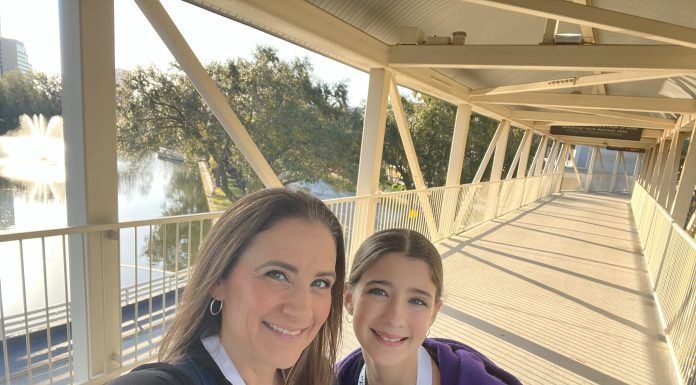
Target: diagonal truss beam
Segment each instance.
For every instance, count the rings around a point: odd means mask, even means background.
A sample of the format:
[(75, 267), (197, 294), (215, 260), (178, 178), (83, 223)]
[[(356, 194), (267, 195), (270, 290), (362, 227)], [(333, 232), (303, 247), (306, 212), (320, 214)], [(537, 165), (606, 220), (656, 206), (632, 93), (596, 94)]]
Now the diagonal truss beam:
[(687, 113), (696, 112), (696, 100), (690, 99), (641, 97), (571, 94), (539, 93), (517, 93), (519, 94), (495, 95), (472, 97), (472, 102), (481, 103), (512, 105), (522, 105), (540, 107), (569, 107), (583, 109), (609, 109), (623, 111), (664, 112)]
[(588, 26), (604, 30), (627, 34), (665, 43), (685, 46), (691, 48), (696, 48), (696, 29), (691, 28), (605, 9), (559, 0), (462, 0), (467, 2), (530, 15), (554, 19), (570, 23)]
[(504, 86), (473, 90), (471, 92), (471, 96), (507, 94), (523, 92), (552, 90), (609, 84), (656, 79), (661, 79), (685, 75), (686, 73), (670, 71), (659, 71), (653, 72), (637, 71), (635, 72), (622, 72), (572, 77), (566, 78)]
[(696, 50), (679, 46), (659, 45), (487, 45), (400, 45), (388, 47), (388, 63), (396, 68), (407, 67), (482, 69), (551, 70), (566, 71), (599, 71), (614, 72), (639, 70), (644, 71), (659, 71), (692, 72), (696, 71)]

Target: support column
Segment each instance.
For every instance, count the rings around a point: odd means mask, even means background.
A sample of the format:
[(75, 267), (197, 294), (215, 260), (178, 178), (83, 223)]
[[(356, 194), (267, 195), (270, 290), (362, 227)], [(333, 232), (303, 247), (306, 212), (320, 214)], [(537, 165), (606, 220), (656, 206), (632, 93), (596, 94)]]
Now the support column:
[(512, 162), (505, 178), (507, 180), (511, 180), (517, 168), (519, 170), (518, 164), (519, 166), (521, 163), (522, 154), (528, 142), (530, 135), (530, 130), (526, 130), (523, 137), (519, 144)]
[[(68, 226), (118, 223), (118, 180), (116, 162), (116, 109), (114, 43), (114, 0), (61, 0), (59, 4), (62, 66), (62, 103), (64, 126), (67, 212)], [(118, 234), (114, 231), (93, 233), (83, 237), (75, 235), (68, 238), (71, 304), (73, 362), (75, 383), (87, 382), (92, 376), (107, 372), (120, 366), (121, 345), (120, 336), (121, 323)]]
[(599, 152), (598, 147), (594, 146), (592, 148), (592, 153), (590, 157), (590, 160), (588, 164), (588, 170), (586, 178), (585, 193), (589, 192), (591, 188), (592, 182), (592, 180), (594, 176), (594, 170), (597, 158), (597, 153)]
[(609, 192), (613, 192), (618, 172), (619, 163), (621, 159), (622, 152), (621, 151), (617, 151), (612, 171), (609, 189)]
[(666, 163), (670, 141), (665, 139), (660, 143), (660, 147), (658, 152), (650, 179), (648, 181), (649, 193), (652, 197), (656, 197), (663, 170)]
[(582, 191), (583, 187), (582, 179), (578, 170), (577, 167), (576, 161), (573, 150), (569, 150), (570, 156), (570, 158), (571, 162), (577, 182), (577, 186), (576, 191)]
[(529, 157), (530, 152), (534, 134), (531, 130), (525, 130), (525, 138), (522, 140), (525, 144), (522, 151), (517, 170), (517, 178), (524, 178), (526, 175), (528, 165)]
[(510, 124), (509, 120), (503, 120), (501, 123), (501, 133), (497, 136), (496, 147), (491, 172), (488, 198), (487, 203), (487, 208), (488, 214), (487, 218), (491, 218), (495, 217), (498, 205), (501, 178), (507, 146), (510, 128)]
[(457, 109), (448, 166), (446, 185), (451, 188), (446, 190), (440, 218), (439, 228), (442, 235), (448, 235), (453, 233), (455, 229), (454, 224), (455, 212), (457, 209), (457, 201), (459, 194), (459, 190), (452, 187), (461, 185), (461, 175), (470, 125), (471, 111), (471, 105), (467, 104), (460, 104)]
[(554, 159), (557, 154), (558, 147), (559, 143), (559, 140), (555, 139), (551, 149), (549, 153), (547, 162), (546, 163), (543, 168), (542, 175), (546, 175), (548, 174), (550, 169), (552, 169), (552, 165), (554, 164)]
[(649, 148), (649, 154), (647, 158), (641, 171), (641, 181), (644, 188), (648, 191), (648, 182), (651, 178), (654, 167), (655, 160), (657, 157), (657, 153), (659, 149), (659, 143), (658, 143)]
[(680, 158), (682, 146), (687, 137), (687, 133), (683, 132), (676, 132), (673, 139), (665, 170), (660, 188), (658, 202), (664, 206), (668, 211), (671, 206), (675, 196)]
[(390, 76), (384, 68), (372, 68), (370, 72), (370, 76), (367, 103), (366, 105), (356, 190), (356, 196), (371, 196), (369, 200), (358, 201), (353, 228), (352, 248), (356, 249), (366, 238), (374, 232), (376, 207), (376, 196), (378, 190), (384, 142), (387, 107), (387, 99), (389, 94)]
[(471, 183), (473, 184), (480, 183), (481, 180), (489, 161), (495, 150), (498, 142), (498, 138), (500, 137), (504, 123), (501, 121), (498, 126), (494, 135), (490, 142), (486, 152), (473, 179)]
[(673, 205), (671, 208), (671, 214), (677, 224), (683, 227), (686, 224), (688, 211), (696, 183), (696, 123), (691, 132), (689, 145), (683, 167)]
[[(422, 191), (427, 189), (417, 157), (409, 128), (407, 119), (398, 90), (396, 80), (390, 75), (390, 98), (398, 129), (404, 149), (409, 167), (414, 180), (415, 188)], [(429, 198), (424, 191), (418, 194), (420, 204), (432, 240), (439, 239), (439, 233), (430, 202)]]
[(534, 160), (534, 166), (530, 171), (531, 176), (541, 176), (542, 174), (544, 159), (546, 155), (547, 148), (549, 137), (545, 135), (542, 140), (537, 149)]
[(192, 82), (199, 93), (234, 143), (260, 179), (266, 187), (282, 187), (282, 184), (228, 103), (226, 98), (219, 89), (195, 55), (159, 1), (155, 0), (135, 0), (141, 10)]

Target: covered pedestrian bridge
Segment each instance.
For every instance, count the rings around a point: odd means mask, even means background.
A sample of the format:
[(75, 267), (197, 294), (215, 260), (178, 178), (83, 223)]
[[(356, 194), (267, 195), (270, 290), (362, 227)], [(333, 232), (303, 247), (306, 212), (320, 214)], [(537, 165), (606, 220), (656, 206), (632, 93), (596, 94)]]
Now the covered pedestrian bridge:
[[(309, 0), (189, 0), (192, 4), (267, 32), (369, 73), (356, 196), (326, 201), (342, 222), (349, 256), (370, 233), (386, 227), (409, 227), (437, 242), (445, 263), (445, 302), (431, 334), (466, 341), (529, 384), (696, 384), (696, 248), (692, 199), (696, 185), (696, 137), (696, 3), (689, 0), (634, 1), (630, 0)], [(172, 317), (201, 240), (220, 212), (120, 223), (117, 210), (116, 131), (113, 0), (61, 0), (61, 21), (68, 228), (0, 236), (5, 258), (21, 266), (21, 290), (10, 295), (27, 297), (27, 292), (37, 291), (49, 301), (59, 292), (71, 301), (24, 311), (19, 317), (0, 316), (2, 335), (1, 383), (102, 383), (156, 356), (157, 343)], [(135, 0), (264, 185), (281, 186), (280, 180), (186, 42), (158, 0)], [(451, 143), (445, 186), (426, 186), (396, 85), (431, 95), (458, 106)], [(388, 101), (392, 106), (416, 190), (380, 193), (379, 185)], [(462, 185), (462, 171), (472, 111), (500, 122), (473, 180)], [(511, 130), (523, 130), (524, 136), (518, 148), (506, 148)], [(42, 282), (25, 282), (25, 268), (43, 271)], [(61, 269), (59, 285), (47, 281), (46, 269)], [(123, 286), (117, 272), (133, 274), (133, 285)], [(344, 353), (356, 346), (353, 335), (346, 331)], [(588, 151), (583, 168), (578, 165), (582, 149)], [(515, 153), (513, 162), (505, 165), (505, 153)]]

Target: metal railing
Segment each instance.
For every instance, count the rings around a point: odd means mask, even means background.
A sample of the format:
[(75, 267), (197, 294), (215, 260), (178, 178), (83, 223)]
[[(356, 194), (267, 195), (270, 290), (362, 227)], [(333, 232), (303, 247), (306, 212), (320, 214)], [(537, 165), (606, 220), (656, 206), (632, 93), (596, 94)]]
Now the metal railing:
[(673, 358), (674, 365), (682, 384), (696, 384), (696, 309), (696, 241), (683, 228), (673, 221), (671, 215), (640, 185), (636, 183), (631, 203), (635, 221), (652, 285), (653, 292)]
[[(0, 235), (0, 253), (3, 263), (0, 291), (0, 337), (2, 341), (2, 359), (0, 363), (0, 384), (46, 383), (67, 384), (76, 382), (74, 359), (89, 360), (88, 383), (103, 382), (139, 363), (151, 360), (156, 354), (158, 343), (172, 318), (201, 243), (213, 223), (221, 212), (162, 218), (152, 220)], [(361, 208), (374, 204), (374, 230), (399, 227), (420, 231), (434, 242), (480, 224), (558, 191), (561, 179), (561, 173), (529, 178), (411, 191), (383, 193), (373, 196), (352, 197), (326, 200), (326, 204), (337, 216), (343, 227), (347, 256), (352, 256), (361, 240), (355, 230), (365, 225), (355, 222)], [(116, 353), (92, 347), (86, 357), (74, 355), (74, 333), (82, 332), (73, 328), (75, 306), (71, 304), (69, 247), (74, 236), (83, 244), (96, 240), (101, 255), (90, 256), (90, 261), (104, 261), (107, 242), (116, 241), (120, 266), (119, 304), (120, 347)], [(105, 316), (104, 324), (89, 324), (96, 330), (85, 332), (89, 340), (106, 338), (108, 324)], [(86, 309), (87, 314), (106, 311)], [(116, 273), (102, 271), (100, 276)]]

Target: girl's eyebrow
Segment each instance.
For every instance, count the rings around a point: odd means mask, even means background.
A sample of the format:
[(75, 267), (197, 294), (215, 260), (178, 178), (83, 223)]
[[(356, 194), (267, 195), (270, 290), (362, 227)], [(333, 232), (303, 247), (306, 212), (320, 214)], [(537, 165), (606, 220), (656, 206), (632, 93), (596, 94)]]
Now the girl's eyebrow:
[[(281, 261), (275, 260), (271, 260), (259, 266), (258, 269), (262, 269), (268, 267), (279, 267), (295, 274), (299, 273), (298, 272), (298, 268), (293, 265)], [(320, 272), (315, 275), (318, 277), (331, 277), (336, 280), (336, 273), (332, 271), (327, 271), (325, 272)]]
[[(366, 283), (366, 285), (380, 285), (388, 287), (393, 288), (394, 286), (391, 282), (383, 280), (371, 280)], [(417, 288), (409, 288), (408, 291), (409, 292), (413, 293), (430, 298), (434, 297), (428, 291)]]

